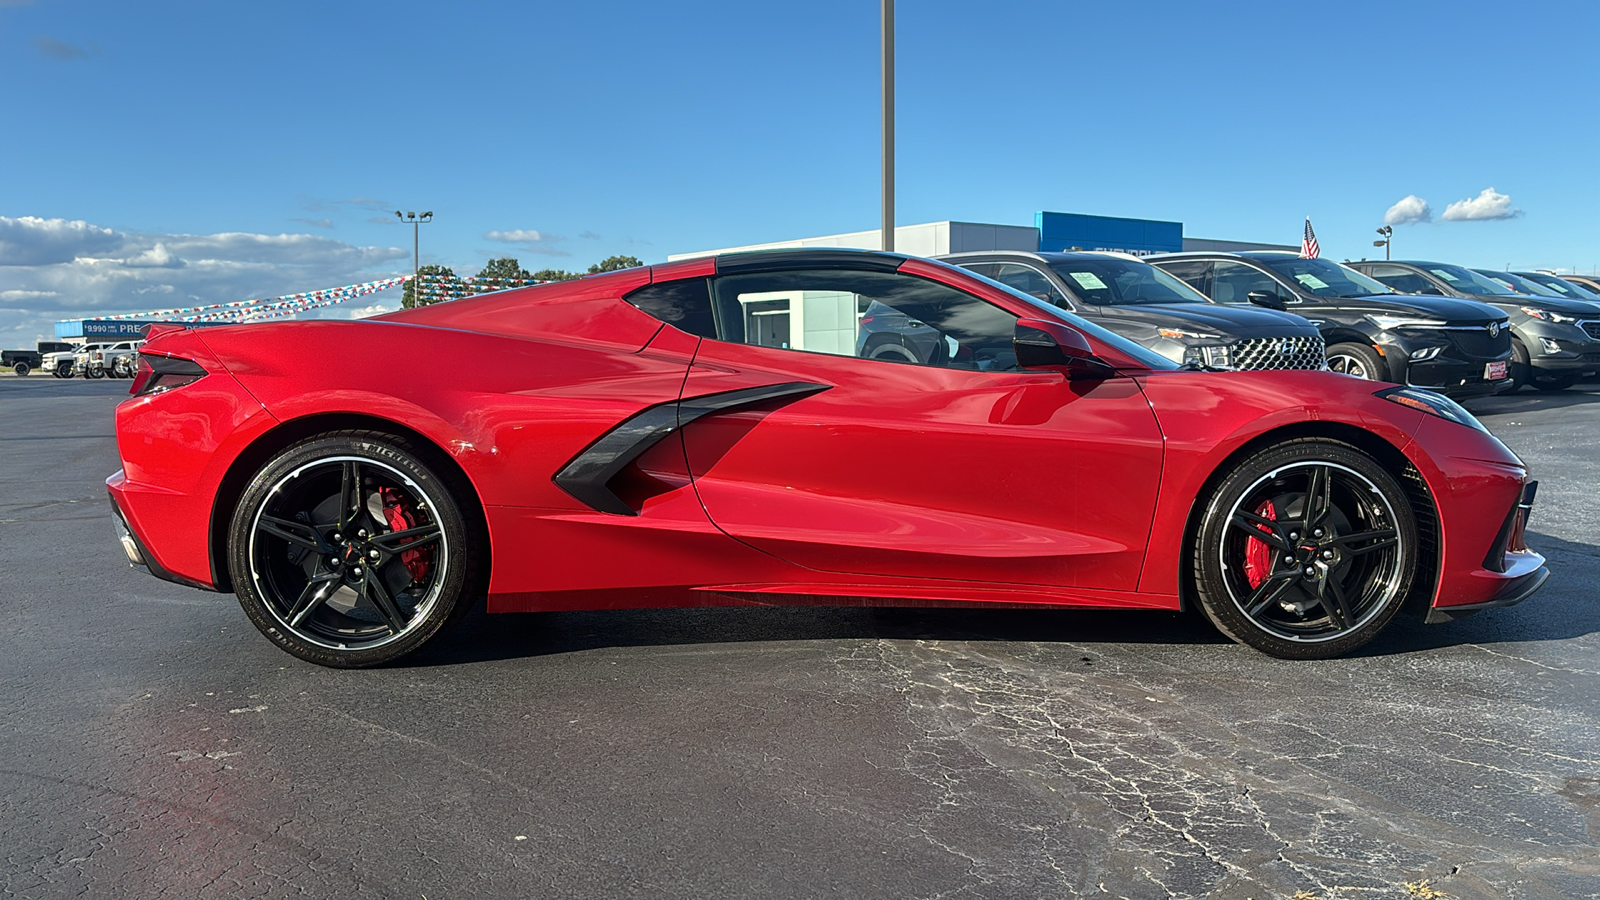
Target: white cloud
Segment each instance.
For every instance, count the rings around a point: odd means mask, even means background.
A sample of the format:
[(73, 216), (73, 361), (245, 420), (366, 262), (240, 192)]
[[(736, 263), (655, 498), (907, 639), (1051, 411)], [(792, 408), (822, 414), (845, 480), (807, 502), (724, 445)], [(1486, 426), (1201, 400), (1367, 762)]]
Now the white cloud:
[(351, 284), (402, 273), (393, 265), (410, 259), (409, 248), (355, 246), (317, 235), (229, 233), (207, 235), (126, 233), (80, 221), (0, 216), (0, 329), (0, 345), (25, 347), (38, 338), (52, 338), (56, 320), (198, 304), (274, 297), (294, 292)]
[(1387, 225), (1398, 225), (1430, 222), (1432, 218), (1432, 209), (1424, 199), (1414, 195), (1409, 195), (1392, 205), (1386, 212), (1383, 221)]
[(518, 229), (507, 231), (490, 231), (484, 236), (489, 240), (506, 243), (539, 243), (559, 239), (552, 236), (548, 236), (536, 230), (528, 229)]
[(1522, 210), (1511, 208), (1512, 199), (1507, 195), (1498, 193), (1492, 186), (1484, 189), (1477, 197), (1454, 202), (1447, 206), (1441, 217), (1445, 221), (1478, 221), (1510, 219), (1523, 216)]

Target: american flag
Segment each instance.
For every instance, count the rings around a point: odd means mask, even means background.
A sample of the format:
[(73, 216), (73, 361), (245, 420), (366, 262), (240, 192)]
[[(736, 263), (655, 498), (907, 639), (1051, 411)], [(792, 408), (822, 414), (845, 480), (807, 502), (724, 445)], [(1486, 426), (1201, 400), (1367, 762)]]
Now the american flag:
[(1301, 247), (1300, 258), (1318, 258), (1320, 254), (1320, 248), (1312, 227), (1309, 217), (1307, 217)]

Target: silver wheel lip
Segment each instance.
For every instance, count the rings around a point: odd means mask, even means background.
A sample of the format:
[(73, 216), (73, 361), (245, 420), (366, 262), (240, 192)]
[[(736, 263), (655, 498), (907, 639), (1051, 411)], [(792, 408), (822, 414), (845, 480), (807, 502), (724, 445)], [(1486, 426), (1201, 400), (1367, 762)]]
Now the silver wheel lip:
[[(1389, 605), (1384, 602), (1374, 603), (1371, 609), (1348, 628), (1325, 635), (1309, 636), (1287, 633), (1274, 628), (1248, 613), (1224, 576), (1223, 581), (1229, 600), (1242, 616), (1254, 626), (1276, 638), (1303, 644), (1317, 644), (1340, 639), (1362, 628)], [(1383, 505), (1386, 516), (1393, 522), (1398, 522), (1393, 506), (1372, 481), (1363, 474), (1336, 462), (1314, 459), (1297, 461), (1278, 466), (1256, 480), (1241, 494), (1228, 513), (1229, 520), (1240, 509), (1240, 505), (1261, 485), (1278, 477), (1283, 473), (1297, 468), (1320, 465), (1343, 471), (1361, 480)], [(1409, 548), (1397, 543), (1398, 552), (1393, 571), (1385, 576), (1387, 592), (1395, 589), (1394, 582), (1400, 572), (1400, 560), (1409, 556)], [(1219, 541), (1217, 556), (1219, 565), (1219, 572), (1225, 575), (1231, 568), (1225, 557), (1226, 541)]]
[[(347, 652), (369, 650), (386, 646), (411, 634), (433, 609), (442, 593), (449, 569), (449, 547), (448, 538), (441, 523), (439, 543), (438, 566), (433, 586), (423, 600), (417, 604), (411, 619), (403, 629), (387, 637), (362, 642), (357, 646), (327, 640), (290, 625), (279, 613), (272, 601), (263, 604), (278, 626), (286, 632), (324, 649)], [(310, 469), (332, 463), (354, 461), (384, 469), (397, 477), (432, 509), (439, 509), (438, 500), (425, 491), (406, 473), (383, 461), (371, 457), (346, 454), (321, 458), (304, 464), (279, 478), (268, 491), (252, 517), (249, 543), (246, 549), (252, 583), (260, 596), (266, 600), (268, 594), (256, 567), (256, 542), (260, 518), (269, 502), (293, 479)]]
[[(1368, 367), (1365, 361), (1352, 355), (1343, 353), (1337, 353), (1327, 356), (1327, 364), (1329, 369), (1338, 373), (1360, 378), (1364, 380), (1378, 380), (1368, 371)], [(1346, 364), (1343, 370), (1335, 369), (1334, 364), (1336, 360), (1344, 360)], [(1359, 369), (1360, 374), (1350, 371), (1351, 363)]]

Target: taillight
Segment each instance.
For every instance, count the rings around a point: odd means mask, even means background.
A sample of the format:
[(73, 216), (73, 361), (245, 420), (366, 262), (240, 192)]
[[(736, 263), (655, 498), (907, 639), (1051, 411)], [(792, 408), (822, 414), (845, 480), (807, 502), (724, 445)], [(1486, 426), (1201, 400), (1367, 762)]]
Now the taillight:
[(206, 370), (193, 361), (172, 357), (140, 353), (138, 365), (130, 391), (130, 395), (137, 396), (158, 393), (191, 384), (207, 374)]

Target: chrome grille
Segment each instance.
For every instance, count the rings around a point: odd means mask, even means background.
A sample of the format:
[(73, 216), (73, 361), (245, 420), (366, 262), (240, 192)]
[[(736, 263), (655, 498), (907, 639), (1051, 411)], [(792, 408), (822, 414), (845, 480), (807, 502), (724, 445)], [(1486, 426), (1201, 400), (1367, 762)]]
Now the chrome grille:
[(1233, 367), (1238, 370), (1320, 370), (1326, 366), (1325, 345), (1321, 337), (1274, 337), (1242, 340), (1231, 345)]
[(1589, 337), (1600, 340), (1600, 321), (1592, 320), (1587, 320), (1578, 323)]

